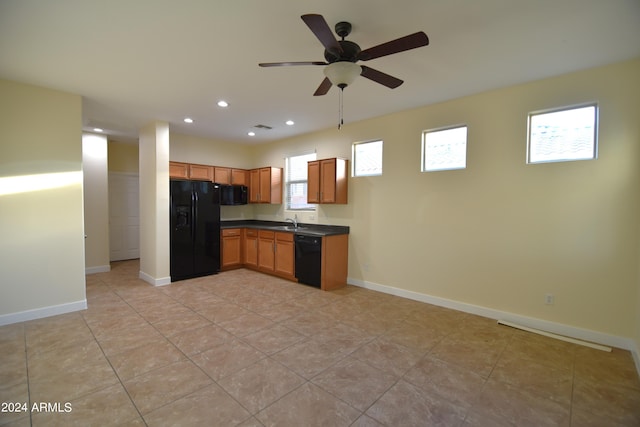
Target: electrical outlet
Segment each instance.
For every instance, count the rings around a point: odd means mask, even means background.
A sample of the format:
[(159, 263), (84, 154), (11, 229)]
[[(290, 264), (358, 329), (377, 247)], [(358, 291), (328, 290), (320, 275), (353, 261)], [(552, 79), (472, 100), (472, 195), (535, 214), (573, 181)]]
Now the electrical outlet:
[(554, 303), (554, 295), (552, 294), (545, 294), (545, 304), (548, 305), (553, 305)]
[(315, 215), (311, 214), (310, 216), (309, 214), (309, 220), (312, 221), (316, 219)]

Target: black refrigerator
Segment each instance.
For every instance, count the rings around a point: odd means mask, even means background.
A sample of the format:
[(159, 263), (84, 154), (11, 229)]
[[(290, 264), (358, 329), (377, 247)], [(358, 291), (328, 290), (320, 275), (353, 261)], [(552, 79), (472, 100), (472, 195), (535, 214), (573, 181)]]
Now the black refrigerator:
[(170, 224), (171, 228), (170, 239), (170, 268), (171, 282), (175, 281), (218, 273), (220, 266), (220, 193), (219, 184), (203, 181), (170, 180)]

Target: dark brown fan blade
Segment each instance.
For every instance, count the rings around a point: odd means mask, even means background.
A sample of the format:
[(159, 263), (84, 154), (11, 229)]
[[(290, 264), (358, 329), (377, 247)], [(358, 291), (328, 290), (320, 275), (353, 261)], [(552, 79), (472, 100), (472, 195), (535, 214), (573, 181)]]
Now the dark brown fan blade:
[(316, 65), (328, 65), (328, 63), (320, 61), (301, 61), (297, 62), (285, 62), (263, 63), (257, 64), (261, 67), (267, 67), (288, 66), (293, 66)]
[(331, 81), (327, 78), (325, 78), (317, 89), (313, 95), (315, 96), (319, 96), (324, 95), (328, 92), (332, 85)]
[(401, 85), (403, 81), (385, 73), (379, 71), (366, 66), (361, 66), (362, 70), (361, 75), (366, 78), (393, 89)]
[(343, 49), (342, 48), (334, 36), (331, 30), (323, 16), (318, 14), (307, 14), (301, 16), (302, 19), (327, 50), (333, 53), (342, 53)]
[(429, 44), (429, 40), (427, 36), (424, 32), (418, 32), (413, 34), (372, 47), (361, 51), (358, 57), (359, 60), (367, 61), (373, 59), (401, 52), (428, 45)]

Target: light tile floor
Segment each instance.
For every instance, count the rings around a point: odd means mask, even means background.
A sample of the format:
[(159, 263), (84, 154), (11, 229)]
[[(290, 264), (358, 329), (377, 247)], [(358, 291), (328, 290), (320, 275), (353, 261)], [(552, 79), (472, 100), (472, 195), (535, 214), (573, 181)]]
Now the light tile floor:
[[(0, 424), (15, 426), (308, 426), (603, 426), (640, 426), (640, 384), (630, 352), (615, 349), (610, 354), (498, 325), (492, 320), (350, 286), (336, 292), (326, 292), (243, 269), (155, 288), (137, 279), (138, 261), (113, 263), (111, 272), (87, 276), (88, 310), (0, 327)], [(43, 409), (39, 411), (9, 412), (21, 403)]]

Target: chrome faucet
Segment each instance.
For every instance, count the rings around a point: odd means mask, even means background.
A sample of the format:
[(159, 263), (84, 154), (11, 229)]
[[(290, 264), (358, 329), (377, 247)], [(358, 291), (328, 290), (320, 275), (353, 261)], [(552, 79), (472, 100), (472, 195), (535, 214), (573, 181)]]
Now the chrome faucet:
[(298, 214), (295, 214), (293, 219), (291, 218), (286, 218), (285, 221), (287, 222), (291, 222), (293, 225), (295, 230), (296, 229), (298, 228), (297, 215)]

